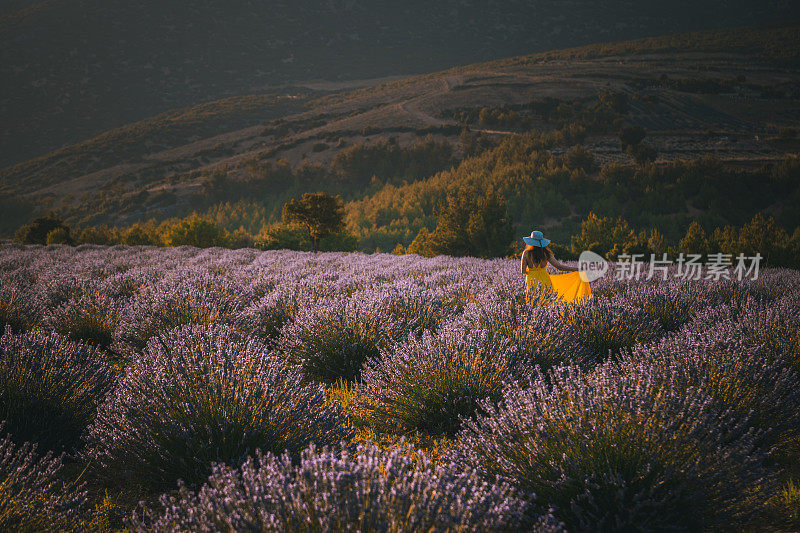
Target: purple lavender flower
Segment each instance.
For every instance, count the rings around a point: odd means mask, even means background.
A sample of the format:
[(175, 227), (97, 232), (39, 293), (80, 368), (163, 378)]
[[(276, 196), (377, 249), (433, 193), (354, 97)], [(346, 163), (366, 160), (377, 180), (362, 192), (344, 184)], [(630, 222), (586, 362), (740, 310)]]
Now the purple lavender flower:
[(594, 363), (594, 358), (579, 342), (575, 333), (564, 320), (562, 314), (562, 306), (532, 306), (524, 301), (497, 299), (492, 300), (485, 298), (480, 301), (468, 305), (459, 326), (465, 328), (472, 326), (484, 329), (494, 338), (507, 340), (516, 350), (517, 356), (532, 367), (537, 365), (544, 370), (570, 362), (575, 364), (586, 365)]
[(247, 338), (228, 326), (191, 325), (180, 327), (152, 338), (141, 357), (137, 359), (109, 401), (102, 406), (87, 435), (88, 455), (97, 474), (119, 484), (134, 482), (152, 490), (172, 488), (179, 478), (192, 486), (201, 483), (209, 473), (212, 463), (221, 461), (236, 466), (257, 449), (278, 453), (288, 450), (294, 456), (312, 441), (321, 445), (340, 441), (351, 434), (339, 409), (326, 403), (321, 386), (303, 384), (301, 375), (253, 338)]
[(513, 379), (514, 373), (527, 374), (531, 368), (518, 364), (519, 359), (508, 341), (493, 339), (487, 332), (479, 330), (472, 332), (446, 328), (436, 334), (424, 332), (421, 338), (410, 337), (405, 342), (397, 343), (379, 359), (367, 363), (359, 390), (363, 399), (361, 407), (366, 410), (372, 423), (383, 431), (395, 433), (410, 433), (416, 431), (435, 436), (454, 434), (462, 424), (462, 419), (474, 416), (478, 411), (482, 400), (498, 401), (509, 380)]
[(130, 360), (135, 359), (151, 337), (178, 326), (190, 324), (231, 324), (242, 313), (248, 297), (245, 289), (219, 276), (191, 272), (174, 274), (138, 294), (123, 310), (119, 325), (115, 332), (114, 351)]
[(396, 323), (387, 309), (374, 301), (343, 297), (330, 300), (324, 300), (302, 309), (293, 322), (283, 329), (279, 342), (279, 349), (292, 362), (299, 366), (307, 380), (330, 383), (338, 379), (353, 380), (359, 375), (365, 362), (377, 358), (381, 349), (394, 337), (401, 326)]
[(631, 283), (625, 286), (621, 293), (622, 297), (651, 318), (657, 320), (664, 331), (675, 331), (691, 320), (695, 313), (711, 305), (713, 301), (702, 284), (689, 281), (660, 281), (656, 283)]
[[(54, 456), (49, 452), (41, 457), (37, 456), (35, 444), (27, 443), (18, 446), (8, 437), (0, 439), (0, 531), (67, 531), (78, 530), (84, 509), (86, 494), (82, 486), (71, 487), (61, 479), (62, 459)], [(5, 429), (0, 421), (0, 432)]]
[(588, 303), (570, 304), (563, 307), (564, 322), (570, 327), (583, 347), (588, 351), (597, 362), (601, 362), (619, 353), (622, 348), (655, 341), (663, 335), (663, 331), (658, 322), (643, 311), (618, 297), (609, 299), (594, 297)]
[(800, 425), (800, 375), (785, 367), (781, 361), (770, 357), (765, 348), (754, 340), (742, 335), (734, 323), (723, 322), (706, 331), (670, 335), (657, 344), (638, 347), (621, 355), (618, 361), (608, 365), (608, 370), (622, 374), (633, 372), (648, 373), (656, 381), (673, 383), (669, 387), (679, 390), (692, 388), (701, 389), (719, 404), (720, 408), (741, 419), (746, 419), (761, 432), (759, 439), (760, 445), (768, 450), (775, 447), (784, 455), (797, 454), (791, 444), (798, 436)]
[(116, 383), (116, 377), (99, 351), (87, 345), (73, 342), (55, 333), (47, 333), (39, 330), (17, 335), (8, 330), (0, 339), (0, 415), (7, 420), (9, 430), (19, 439), (38, 443), (44, 450), (69, 451), (80, 445), (80, 435), (94, 419), (97, 408)]
[[(410, 453), (401, 447), (384, 454), (379, 448), (360, 446), (354, 453), (313, 446), (303, 452), (300, 463), (294, 466), (290, 457), (257, 454), (248, 460), (237, 470), (221, 465), (215, 467), (207, 483), (196, 493), (182, 487), (177, 496), (163, 495), (159, 506), (152, 509), (141, 507), (128, 523), (133, 531), (168, 531), (187, 530), (203, 532), (232, 531), (520, 531), (527, 502), (516, 496), (506, 484), (485, 484), (473, 470), (451, 465), (433, 466), (422, 451)], [(549, 515), (539, 520), (534, 531), (553, 532), (562, 530), (559, 523)]]
[(112, 342), (119, 318), (120, 308), (118, 301), (100, 292), (88, 292), (76, 297), (71, 298), (62, 304), (46, 313), (44, 320), (45, 327), (76, 341), (85, 341), (93, 345), (103, 348), (108, 348)]
[(586, 530), (693, 529), (713, 526), (734, 527), (757, 512), (747, 496), (757, 490), (769, 490), (772, 479), (762, 467), (766, 454), (756, 447), (757, 433), (750, 429), (749, 419), (732, 417), (700, 389), (675, 386), (647, 367), (636, 367), (621, 375), (601, 367), (589, 375), (573, 367), (561, 367), (544, 376), (532, 379), (528, 387), (509, 389), (500, 407), (485, 403), (486, 416), (468, 422), (459, 437), (454, 459), (464, 465), (477, 468), (489, 481), (498, 477), (509, 482), (523, 493), (536, 493), (533, 510), (543, 512), (550, 504), (569, 529)]
[(32, 289), (32, 282), (27, 278), (25, 270), (21, 269), (13, 272), (0, 272), (0, 335), (8, 326), (14, 331), (20, 333), (30, 329), (39, 323), (44, 312), (44, 308), (39, 294)]

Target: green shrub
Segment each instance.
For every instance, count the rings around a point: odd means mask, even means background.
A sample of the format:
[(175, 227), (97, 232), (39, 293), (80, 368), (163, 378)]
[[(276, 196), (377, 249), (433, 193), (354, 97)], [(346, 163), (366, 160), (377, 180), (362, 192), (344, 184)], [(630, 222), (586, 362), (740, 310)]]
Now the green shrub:
[(49, 232), (46, 237), (46, 245), (57, 244), (71, 244), (72, 242), (68, 229), (64, 227), (60, 227), (54, 229)]
[(658, 322), (626, 301), (617, 298), (608, 300), (595, 297), (584, 304), (567, 305), (564, 309), (564, 321), (574, 332), (579, 342), (591, 355), (596, 363), (615, 357), (624, 347), (631, 347), (638, 343), (647, 343), (658, 339), (664, 334)]
[(166, 246), (178, 246), (185, 245), (203, 248), (212, 247), (224, 247), (229, 245), (229, 237), (225, 230), (216, 225), (213, 221), (206, 219), (195, 213), (172, 224), (167, 225), (163, 230), (163, 241)]
[(36, 218), (30, 224), (22, 226), (18, 229), (15, 235), (17, 241), (23, 244), (47, 244), (47, 237), (52, 231), (61, 229), (66, 231), (67, 237), (69, 236), (69, 228), (66, 227), (61, 219), (53, 215), (47, 215), (47, 216)]

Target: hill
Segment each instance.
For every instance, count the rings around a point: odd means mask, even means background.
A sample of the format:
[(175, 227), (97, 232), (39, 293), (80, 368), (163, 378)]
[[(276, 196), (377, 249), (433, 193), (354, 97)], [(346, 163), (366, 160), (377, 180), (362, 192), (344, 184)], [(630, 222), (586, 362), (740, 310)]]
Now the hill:
[(20, 0), (5, 2), (0, 14), (0, 105), (0, 166), (13, 164), (160, 113), (222, 98), (279, 91), (304, 80), (356, 80), (429, 72), (451, 66), (564, 47), (684, 31), (790, 19), (800, 15), (797, 5), (777, 0), (756, 2), (751, 0), (672, 2), (617, 0), (602, 2), (539, 0), (491, 1), (449, 0), (434, 3), (411, 0), (405, 2), (332, 0), (324, 2), (180, 1), (136, 0)]
[[(466, 183), (505, 194), (520, 233), (532, 219), (564, 238), (574, 233), (588, 212), (625, 216), (638, 227), (658, 226), (672, 239), (680, 238), (689, 220), (701, 217), (713, 228), (722, 224), (741, 225), (761, 209), (773, 213), (790, 232), (800, 219), (790, 207), (794, 188), (782, 185), (759, 195), (759, 184), (783, 172), (791, 183), (796, 169), (790, 158), (800, 150), (796, 135), (800, 121), (800, 73), (796, 65), (800, 28), (788, 26), (705, 31), (547, 52), (471, 65), (356, 89), (337, 89), (320, 82), (285, 93), (240, 96), (168, 112), (2, 170), (0, 174), (0, 204), (5, 235), (34, 215), (55, 208), (73, 226), (105, 224), (124, 225), (152, 218), (158, 220), (211, 209), (225, 225), (257, 233), (261, 224), (277, 219), (283, 201), (308, 190), (325, 190), (346, 196), (350, 231), (359, 237), (362, 250), (408, 245), (422, 226), (432, 230), (434, 208), (447, 192)], [(642, 127), (656, 163), (652, 170), (646, 170), (620, 145), (619, 130)], [(651, 202), (652, 209), (642, 211), (640, 202)], [(229, 207), (239, 201), (249, 202), (249, 206)], [(536, 182), (535, 199), (527, 193)], [(702, 186), (702, 173), (710, 176)]]

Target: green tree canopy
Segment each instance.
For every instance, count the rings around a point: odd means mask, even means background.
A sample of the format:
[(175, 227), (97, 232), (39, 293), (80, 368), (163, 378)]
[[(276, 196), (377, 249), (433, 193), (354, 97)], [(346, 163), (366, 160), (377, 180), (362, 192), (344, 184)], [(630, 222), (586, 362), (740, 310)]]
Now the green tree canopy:
[(572, 253), (578, 254), (585, 250), (589, 250), (601, 255), (610, 260), (616, 258), (620, 253), (631, 253), (638, 244), (638, 239), (626, 220), (621, 217), (614, 219), (610, 217), (598, 217), (594, 213), (590, 213), (586, 220), (582, 221), (580, 234), (572, 237), (571, 242)]
[(340, 196), (332, 196), (324, 191), (315, 193), (304, 193), (300, 199), (292, 199), (283, 206), (282, 216), (284, 223), (289, 224), (296, 223), (308, 229), (311, 240), (313, 251), (317, 251), (319, 246), (319, 240), (333, 233), (341, 232), (344, 228), (344, 209), (343, 202)]
[(494, 257), (504, 256), (509, 252), (514, 236), (513, 228), (503, 198), (493, 192), (479, 194), (477, 190), (470, 188), (465, 188), (449, 195), (439, 206), (436, 229), (432, 233), (423, 227), (408, 249), (408, 252), (429, 256), (442, 254), (456, 256)]
[(46, 239), (46, 244), (71, 244), (72, 242), (68, 229), (64, 227), (59, 227), (52, 230), (47, 234)]
[[(15, 235), (16, 240), (23, 244), (47, 244), (47, 236), (54, 230), (63, 229), (68, 242), (70, 239), (69, 229), (59, 217), (51, 214), (35, 219), (29, 224), (21, 226), (17, 231)], [(63, 236), (63, 232), (58, 233)]]
[(685, 235), (678, 244), (678, 252), (686, 254), (705, 254), (709, 253), (710, 248), (708, 239), (706, 233), (702, 227), (697, 221), (693, 221), (689, 226)]
[(625, 150), (629, 147), (635, 147), (644, 140), (647, 134), (646, 130), (642, 127), (637, 125), (623, 127), (619, 132), (620, 143), (623, 150)]
[(218, 246), (223, 247), (228, 245), (228, 236), (226, 231), (218, 226), (212, 221), (202, 217), (195, 213), (165, 228), (163, 240), (166, 246), (177, 246), (186, 245), (198, 247), (213, 247)]

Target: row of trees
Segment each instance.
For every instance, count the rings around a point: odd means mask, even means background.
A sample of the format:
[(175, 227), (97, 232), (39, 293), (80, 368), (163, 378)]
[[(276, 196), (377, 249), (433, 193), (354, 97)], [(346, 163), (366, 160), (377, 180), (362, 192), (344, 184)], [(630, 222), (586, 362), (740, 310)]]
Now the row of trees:
[(51, 214), (46, 216), (37, 218), (30, 223), (19, 227), (15, 234), (15, 240), (25, 244), (72, 244), (74, 243), (70, 230), (59, 217)]
[(671, 244), (657, 228), (635, 231), (623, 217), (599, 217), (592, 213), (581, 223), (581, 232), (571, 238), (569, 249), (561, 248), (565, 255), (573, 258), (585, 250), (590, 250), (612, 260), (623, 254), (644, 254), (647, 258), (651, 253), (659, 257), (665, 253), (672, 259), (679, 254), (700, 254), (704, 256), (714, 253), (753, 256), (759, 252), (767, 265), (800, 268), (800, 226), (790, 233), (776, 224), (774, 218), (761, 213), (756, 214), (751, 220), (739, 227), (728, 225), (714, 228), (712, 232), (706, 232), (700, 222), (692, 221), (681, 239)]
[[(753, 169), (733, 169), (712, 157), (652, 164), (644, 159), (641, 165), (629, 165), (618, 162), (599, 163), (591, 152), (580, 145), (585, 129), (576, 124), (547, 133), (528, 133), (507, 137), (497, 146), (465, 159), (456, 167), (420, 181), (400, 186), (388, 185), (348, 205), (348, 230), (359, 238), (362, 249), (392, 249), (398, 242), (408, 246), (423, 226), (433, 232), (436, 220), (435, 207), (453, 190), (470, 186), (484, 195), (494, 191), (505, 199), (509, 212), (515, 221), (546, 221), (562, 241), (580, 230), (580, 222), (592, 212), (599, 216), (622, 216), (635, 228), (658, 228), (670, 242), (678, 242), (694, 218), (710, 231), (717, 227), (741, 226), (762, 210), (773, 214), (777, 224), (790, 232), (800, 224), (800, 159), (788, 156), (784, 161)], [(644, 150), (646, 132), (633, 128), (618, 131), (626, 146)]]
[[(713, 253), (729, 254), (734, 257), (741, 253), (749, 257), (760, 254), (767, 265), (800, 268), (800, 226), (791, 234), (776, 224), (775, 219), (760, 212), (742, 226), (724, 226), (707, 233), (697, 221), (693, 221), (679, 240), (670, 243), (657, 228), (634, 230), (623, 217), (600, 217), (591, 213), (581, 224), (580, 232), (572, 237), (567, 244), (553, 243), (550, 247), (563, 259), (576, 259), (583, 250), (590, 250), (610, 260), (615, 260), (622, 254), (641, 254), (647, 259), (652, 254), (659, 258), (666, 253), (668, 258), (674, 259), (680, 254), (699, 254), (705, 257)], [(489, 257), (517, 255), (521, 252), (521, 240), (516, 236), (502, 198), (495, 194), (487, 196), (461, 191), (450, 196), (442, 203), (434, 231), (423, 227), (408, 248), (399, 244), (393, 253), (413, 253), (425, 256), (443, 255)]]
[(358, 144), (345, 148), (337, 153), (332, 162), (331, 167), (338, 181), (350, 187), (363, 187), (376, 177), (384, 182), (395, 183), (420, 179), (431, 175), (450, 166), (453, 155), (450, 143), (436, 141), (431, 135), (423, 140), (418, 141), (407, 147), (400, 146), (395, 138), (384, 139), (371, 143)]
[(166, 246), (227, 247), (231, 248), (258, 247), (265, 249), (286, 248), (313, 250), (355, 249), (355, 239), (343, 233), (344, 225), (344, 205), (341, 197), (320, 192), (303, 194), (300, 198), (291, 200), (283, 205), (282, 223), (262, 226), (255, 236), (242, 226), (231, 232), (207, 215), (193, 213), (183, 218), (170, 219), (157, 224), (154, 220), (121, 228), (102, 225), (85, 228), (77, 232), (71, 231), (60, 218), (52, 214), (35, 219), (32, 223), (20, 227), (15, 236), (17, 241), (26, 244), (78, 244), (85, 243)]
[(208, 218), (195, 213), (182, 218), (166, 220), (158, 223), (154, 220), (146, 222), (138, 222), (126, 227), (111, 227), (106, 225), (90, 226), (77, 231), (70, 230), (59, 217), (52, 214), (37, 218), (27, 225), (20, 227), (14, 239), (23, 244), (68, 244), (72, 245), (90, 243), (107, 245), (122, 244), (132, 246), (175, 246), (188, 245), (200, 247), (244, 247), (253, 245), (253, 239), (244, 232), (229, 232)]
[[(140, 245), (213, 247), (310, 250), (315, 251), (352, 251), (358, 248), (357, 239), (344, 231), (344, 206), (341, 198), (324, 193), (307, 193), (284, 204), (282, 222), (264, 225), (255, 236), (242, 229), (230, 232), (207, 217), (194, 213), (186, 217), (162, 222), (137, 223), (125, 228), (89, 227), (75, 234), (56, 216), (41, 217), (20, 228), (16, 237), (18, 241), (27, 244), (77, 244), (82, 243)], [(568, 245), (555, 242), (551, 246), (561, 258), (574, 259), (584, 250), (590, 250), (612, 261), (622, 254), (637, 254), (676, 257), (679, 253), (708, 255), (712, 253), (761, 255), (768, 266), (800, 267), (800, 226), (790, 234), (776, 223), (773, 217), (760, 213), (741, 226), (720, 226), (707, 233), (698, 221), (691, 222), (682, 238), (672, 243), (657, 228), (634, 230), (623, 217), (601, 217), (591, 213), (580, 225), (580, 232), (572, 236)], [(478, 190), (462, 189), (448, 195), (438, 206), (435, 228), (422, 227), (408, 247), (399, 244), (393, 251), (397, 254), (416, 254), (430, 257), (438, 255), (488, 257), (508, 257), (519, 253), (521, 246), (505, 202), (498, 193), (485, 194)]]
[(506, 256), (511, 252), (514, 235), (514, 229), (504, 201), (497, 193), (481, 194), (476, 190), (467, 188), (458, 190), (448, 196), (439, 206), (436, 227), (432, 232), (423, 227), (409, 246), (404, 248), (400, 243), (393, 252), (398, 254), (411, 253), (426, 256), (446, 255), (457, 256), (491, 257)]
[(570, 123), (579, 123), (584, 127), (592, 131), (600, 131), (620, 120), (630, 109), (627, 94), (608, 91), (602, 91), (591, 97), (571, 100), (565, 100), (548, 97), (523, 104), (507, 105), (492, 107), (466, 107), (443, 111), (440, 116), (458, 121), (461, 125), (476, 125), (487, 128), (497, 128), (514, 129), (522, 131), (530, 129), (534, 122), (541, 122), (552, 125), (561, 126)]

